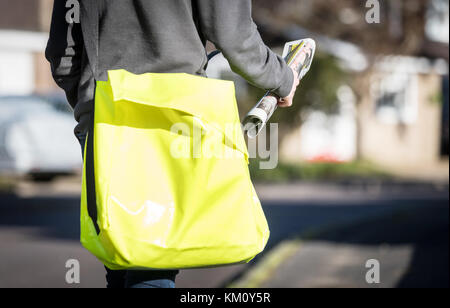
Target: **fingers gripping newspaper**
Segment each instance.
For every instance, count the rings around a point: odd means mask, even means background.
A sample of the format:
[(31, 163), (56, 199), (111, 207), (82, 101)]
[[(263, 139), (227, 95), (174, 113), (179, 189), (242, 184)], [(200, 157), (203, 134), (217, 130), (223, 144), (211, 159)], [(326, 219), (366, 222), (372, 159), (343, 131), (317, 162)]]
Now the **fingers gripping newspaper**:
[[(315, 54), (316, 44), (313, 39), (305, 39), (286, 43), (282, 56), (288, 65), (298, 72), (299, 80), (303, 78), (310, 69)], [(267, 123), (277, 108), (279, 99), (277, 96), (269, 91), (265, 95), (246, 116), (243, 122), (243, 129), (249, 138), (255, 138), (261, 131)]]

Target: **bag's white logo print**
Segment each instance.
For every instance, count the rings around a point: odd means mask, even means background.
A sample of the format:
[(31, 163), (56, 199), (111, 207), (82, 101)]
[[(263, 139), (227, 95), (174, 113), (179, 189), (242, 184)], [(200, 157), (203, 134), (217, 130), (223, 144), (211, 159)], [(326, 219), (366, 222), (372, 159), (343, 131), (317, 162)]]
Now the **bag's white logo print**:
[[(144, 225), (149, 226), (158, 223), (163, 217), (166, 210), (166, 206), (148, 200), (136, 211), (131, 211), (115, 197), (111, 196), (111, 200), (126, 212), (133, 216), (138, 216), (145, 211)], [(173, 208), (174, 206), (174, 202), (168, 207)]]

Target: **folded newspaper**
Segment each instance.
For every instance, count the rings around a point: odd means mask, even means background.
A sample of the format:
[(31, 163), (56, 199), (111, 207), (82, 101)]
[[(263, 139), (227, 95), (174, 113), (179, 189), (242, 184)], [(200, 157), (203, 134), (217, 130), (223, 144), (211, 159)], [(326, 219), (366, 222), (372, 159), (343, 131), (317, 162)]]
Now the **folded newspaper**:
[[(246, 116), (243, 122), (244, 131), (248, 136), (250, 138), (255, 138), (261, 131), (267, 123), (277, 108), (279, 98), (274, 94), (267, 92), (265, 95)], [(296, 70), (298, 72), (300, 81), (310, 69), (315, 53), (316, 45), (314, 39), (305, 39), (286, 43), (282, 56), (290, 67), (293, 63), (297, 63)]]

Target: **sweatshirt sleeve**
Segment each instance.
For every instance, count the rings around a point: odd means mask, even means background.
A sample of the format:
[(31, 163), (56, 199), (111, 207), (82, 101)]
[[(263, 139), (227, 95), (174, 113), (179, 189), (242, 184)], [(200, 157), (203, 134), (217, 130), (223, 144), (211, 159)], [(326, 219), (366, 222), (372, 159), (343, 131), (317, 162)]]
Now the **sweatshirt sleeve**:
[(81, 67), (83, 48), (83, 37), (80, 22), (76, 18), (76, 11), (80, 7), (72, 6), (66, 7), (66, 1), (60, 0), (54, 0), (52, 19), (49, 38), (45, 53), (47, 59), (50, 63), (53, 77), (57, 85), (65, 91), (69, 103), (73, 107), (77, 104), (78, 98), (78, 89), (81, 73)]
[(252, 9), (251, 0), (197, 0), (200, 27), (203, 34), (207, 39), (214, 43), (227, 59), (233, 71), (240, 75), (253, 85), (266, 90), (270, 90), (281, 97), (286, 97), (291, 91), (294, 80), (292, 72), (283, 59), (271, 51), (264, 43), (252, 18)]

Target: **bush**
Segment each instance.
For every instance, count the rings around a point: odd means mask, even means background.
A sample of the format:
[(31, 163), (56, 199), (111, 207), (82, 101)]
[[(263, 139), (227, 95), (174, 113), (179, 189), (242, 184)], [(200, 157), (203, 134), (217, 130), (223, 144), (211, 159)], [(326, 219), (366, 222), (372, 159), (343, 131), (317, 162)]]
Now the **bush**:
[(274, 183), (300, 181), (317, 181), (328, 180), (335, 181), (344, 180), (378, 178), (384, 179), (392, 177), (388, 173), (368, 162), (364, 161), (357, 161), (346, 163), (310, 163), (294, 164), (280, 163), (276, 169), (270, 170), (261, 170), (259, 167), (259, 160), (251, 160), (250, 165), (250, 171), (252, 178), (255, 182), (267, 182)]

